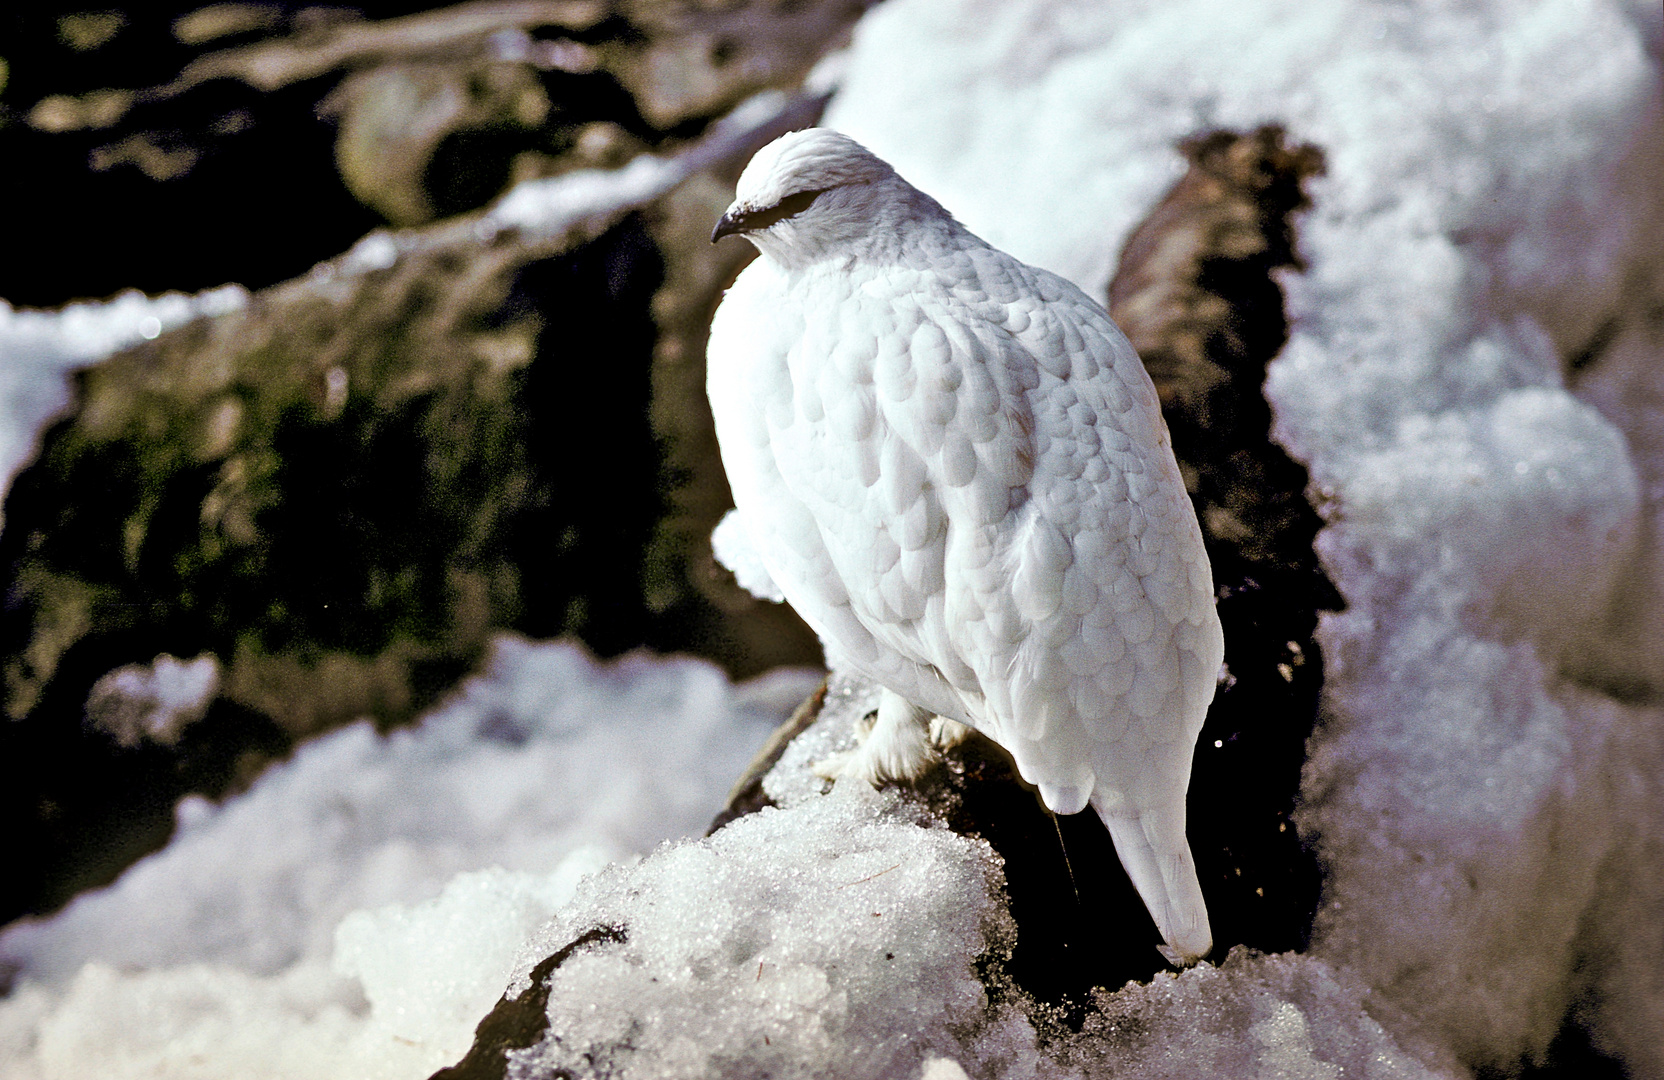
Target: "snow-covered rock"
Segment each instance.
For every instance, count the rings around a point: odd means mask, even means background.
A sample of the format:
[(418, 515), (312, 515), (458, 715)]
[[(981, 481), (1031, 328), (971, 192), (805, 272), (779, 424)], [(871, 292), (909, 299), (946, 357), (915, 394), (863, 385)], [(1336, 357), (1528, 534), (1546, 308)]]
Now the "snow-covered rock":
[(97, 362), (126, 347), (157, 337), (164, 331), (201, 316), (219, 315), (241, 308), (249, 299), (245, 289), (231, 285), (193, 295), (167, 293), (153, 298), (132, 290), (105, 301), (75, 303), (56, 311), (19, 310), (0, 299), (0, 497), (36, 449), (36, 440), (43, 425), (70, 403), (68, 371)]
[(547, 974), (547, 1033), (538, 1043), (508, 1056), (508, 1077), (569, 1075), (676, 1076), (752, 1075), (875, 1077), (910, 1074), (928, 1053), (958, 1057), (996, 1031), (994, 1053), (1023, 1060), (1018, 1075), (1036, 1068), (1033, 1030), (1014, 1007), (992, 1008), (977, 963), (1009, 952), (1015, 929), (1001, 901), (999, 861), (985, 843), (958, 836), (901, 804), (902, 797), (846, 784), (830, 795), (789, 810), (765, 809), (727, 826), (710, 839), (661, 851), (638, 866), (607, 871), (585, 882), (575, 902), (539, 933), (519, 964), (510, 995), (528, 992), (532, 968), (593, 926), (612, 927), (618, 939), (577, 952)]
[(767, 733), (819, 680), (818, 672), (785, 670), (737, 687), (705, 661), (635, 656), (601, 666), (572, 644), (498, 639), (491, 667), (415, 727), (380, 735), (363, 722), (310, 743), (222, 807), (194, 797), (179, 806), (179, 833), (167, 849), (137, 864), (108, 889), (85, 895), (53, 918), (17, 922), (0, 934), (0, 960), (11, 973), (12, 993), (0, 1003), (0, 1076), (102, 1076), (421, 1077), (462, 1055), (477, 1021), (503, 991), (521, 943), (570, 897), (579, 877), (669, 838), (702, 831), (729, 784)]
[(1279, 437), (1308, 468), (1329, 520), (1319, 551), (1349, 607), (1322, 624), (1330, 719), (1312, 742), (1302, 823), (1326, 860), (1326, 895), (1314, 951), (1438, 1032), (1471, 1062), (1507, 1066), (1544, 1049), (1577, 999), (1598, 1040), (1640, 1075), (1664, 1074), (1664, 1047), (1656, 1037), (1661, 924), (1654, 847), (1664, 813), (1650, 793), (1664, 769), (1658, 701), (1664, 673), (1653, 639), (1660, 624), (1656, 415), (1660, 301), (1661, 13), (1653, 3), (1572, 0), (1466, 5), (1126, 3), (896, 1), (862, 22), (829, 123), (856, 136), (998, 245), (1101, 291), (1120, 243), (1182, 166), (1174, 143), (1201, 128), (1277, 123), (1327, 157), (1301, 237), (1306, 273), (1287, 276), (1292, 339), (1267, 378)]
[(984, 839), (956, 834), (946, 824), (966, 780), (933, 775), (917, 790), (874, 791), (858, 781), (831, 786), (815, 774), (812, 763), (851, 744), (857, 725), (876, 700), (876, 686), (835, 672), (820, 717), (788, 747), (763, 783), (776, 805), (733, 822), (709, 838), (665, 846), (633, 866), (614, 866), (582, 882), (573, 901), (526, 945), (505, 996), (466, 1059), (435, 1080), (492, 1077), (537, 1080), (566, 1076), (679, 1077), (742, 1075), (843, 1078), (924, 1077), (1366, 1077), (1372, 1080), (1429, 1080), (1462, 1075), (1436, 1048), (1403, 1044), (1365, 1011), (1365, 986), (1316, 958), (1235, 951), (1222, 963), (1095, 993), (1078, 1031), (1015, 985), (1006, 968), (1022, 931), (1007, 911), (1003, 861)]

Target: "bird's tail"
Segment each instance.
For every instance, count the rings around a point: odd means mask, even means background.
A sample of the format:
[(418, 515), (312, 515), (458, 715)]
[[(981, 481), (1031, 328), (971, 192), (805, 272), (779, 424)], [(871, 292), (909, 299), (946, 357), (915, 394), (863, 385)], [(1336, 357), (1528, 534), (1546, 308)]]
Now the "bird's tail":
[(1188, 966), (1208, 955), (1214, 942), (1191, 851), (1185, 836), (1185, 804), (1138, 807), (1125, 803), (1107, 810), (1095, 796), (1092, 803), (1111, 834), (1119, 859), (1146, 905), (1167, 945), (1160, 950), (1176, 966)]

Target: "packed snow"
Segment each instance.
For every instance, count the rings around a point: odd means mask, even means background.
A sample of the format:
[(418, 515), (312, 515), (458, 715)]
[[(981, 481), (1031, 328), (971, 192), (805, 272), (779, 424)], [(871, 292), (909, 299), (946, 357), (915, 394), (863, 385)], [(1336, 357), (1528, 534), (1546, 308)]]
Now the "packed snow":
[(549, 981), (549, 1036), (512, 1057), (511, 1074), (533, 1076), (586, 1075), (585, 1069), (624, 1076), (711, 1076), (736, 1075), (880, 1077), (913, 1073), (927, 1052), (956, 1056), (991, 1025), (1008, 1035), (1025, 1030), (1032, 1069), (1034, 1034), (1018, 1012), (992, 1010), (975, 968), (978, 956), (1014, 942), (1015, 928), (998, 898), (1000, 863), (987, 844), (913, 821), (901, 796), (846, 783), (831, 795), (790, 810), (767, 809), (730, 825), (708, 841), (663, 851), (638, 866), (605, 871), (581, 885), (576, 901), (540, 933), (518, 967), (511, 993), (526, 991), (531, 967), (593, 926), (619, 927), (623, 941), (582, 950), (556, 968)]
[(1312, 742), (1301, 825), (1323, 853), (1328, 877), (1315, 954), (1357, 976), (1473, 1062), (1506, 1066), (1543, 1050), (1575, 1000), (1599, 1043), (1639, 1075), (1664, 1076), (1664, 924), (1659, 777), (1664, 776), (1659, 531), (1664, 485), (1657, 430), (1664, 379), (1660, 7), (1640, 0), (1387, 4), (891, 0), (860, 24), (842, 90), (826, 119), (872, 147), (992, 241), (1102, 294), (1122, 241), (1183, 166), (1175, 142), (1202, 129), (1279, 123), (1328, 157), (1300, 235), (1307, 271), (1286, 276), (1292, 340), (1268, 373), (1279, 438), (1309, 468), (1329, 521), (1319, 551), (1349, 606), (1322, 624), (1330, 718)]

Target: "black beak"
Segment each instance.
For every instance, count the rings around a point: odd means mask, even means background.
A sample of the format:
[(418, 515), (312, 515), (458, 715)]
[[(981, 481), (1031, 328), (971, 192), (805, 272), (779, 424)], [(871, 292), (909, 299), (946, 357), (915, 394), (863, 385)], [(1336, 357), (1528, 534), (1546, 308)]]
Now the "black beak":
[(739, 233), (746, 228), (744, 219), (746, 215), (729, 212), (724, 214), (717, 223), (711, 235), (711, 240), (713, 244), (725, 236)]

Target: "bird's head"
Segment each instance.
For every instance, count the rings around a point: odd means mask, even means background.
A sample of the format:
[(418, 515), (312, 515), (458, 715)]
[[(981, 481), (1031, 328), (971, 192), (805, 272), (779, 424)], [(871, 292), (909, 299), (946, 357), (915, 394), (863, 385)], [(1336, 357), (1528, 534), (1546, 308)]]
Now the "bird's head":
[(891, 224), (887, 219), (907, 204), (919, 199), (934, 207), (934, 203), (900, 179), (889, 165), (849, 137), (827, 128), (810, 128), (785, 134), (757, 152), (738, 179), (735, 200), (716, 224), (711, 241), (733, 234), (743, 235), (765, 253), (790, 262), (789, 256), (805, 257), (868, 235)]

